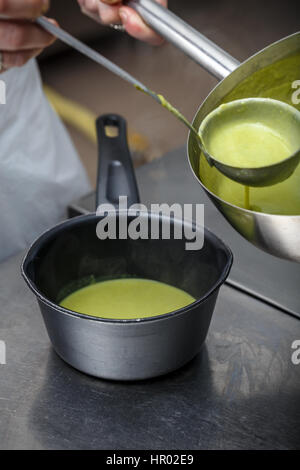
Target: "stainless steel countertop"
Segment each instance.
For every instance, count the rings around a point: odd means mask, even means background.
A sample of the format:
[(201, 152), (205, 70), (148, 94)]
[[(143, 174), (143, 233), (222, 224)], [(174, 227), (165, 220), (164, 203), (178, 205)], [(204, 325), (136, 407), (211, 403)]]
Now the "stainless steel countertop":
[[(0, 340), (5, 341), (7, 349), (7, 365), (0, 365), (0, 449), (7, 449), (245, 449), (300, 449), (300, 365), (294, 365), (291, 360), (293, 340), (300, 339), (300, 325), (299, 320), (270, 305), (227, 285), (221, 289), (206, 345), (201, 354), (183, 369), (162, 378), (136, 383), (117, 383), (95, 379), (80, 373), (65, 364), (51, 348), (36, 301), (21, 278), (20, 268), (22, 253), (0, 265)], [(186, 178), (190, 170), (177, 174), (181, 161), (181, 154), (177, 151), (177, 164), (170, 155), (138, 171), (138, 178), (143, 201), (154, 201), (166, 194), (165, 202), (170, 202), (174, 188), (185, 203), (190, 201), (192, 181)], [(245, 251), (251, 247), (245, 242)], [(288, 269), (283, 261), (283, 269)]]

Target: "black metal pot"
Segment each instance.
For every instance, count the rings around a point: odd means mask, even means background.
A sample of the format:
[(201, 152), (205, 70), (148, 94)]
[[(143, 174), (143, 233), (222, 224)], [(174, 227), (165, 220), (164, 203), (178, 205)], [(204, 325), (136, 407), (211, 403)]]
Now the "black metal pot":
[[(102, 216), (90, 214), (65, 221), (43, 234), (29, 249), (22, 266), (23, 277), (37, 298), (49, 336), (55, 350), (65, 361), (81, 371), (98, 377), (119, 380), (137, 380), (158, 376), (177, 369), (192, 359), (200, 350), (205, 340), (220, 287), (228, 276), (232, 263), (232, 253), (215, 235), (205, 229), (204, 247), (198, 251), (185, 251), (186, 239), (178, 240), (174, 236), (169, 240), (162, 239), (150, 240), (112, 239), (100, 240), (96, 235), (96, 227)], [(91, 276), (100, 279), (106, 279), (135, 276), (164, 282), (184, 290), (197, 299), (193, 304), (174, 312), (157, 317), (129, 320), (115, 320), (101, 319), (84, 315), (62, 308), (59, 304), (68, 289), (72, 291), (88, 283)], [(97, 204), (105, 202), (116, 204), (120, 195), (128, 195), (128, 204), (139, 202), (138, 191), (126, 138), (126, 122), (117, 115), (107, 115), (98, 119), (97, 126), (99, 141), (99, 163)], [(161, 223), (170, 221), (172, 229), (184, 222), (161, 215), (144, 213), (149, 224), (154, 217), (159, 217)], [(113, 138), (107, 136), (105, 129), (108, 125), (117, 127), (118, 136)], [(128, 225), (134, 217), (128, 211)]]

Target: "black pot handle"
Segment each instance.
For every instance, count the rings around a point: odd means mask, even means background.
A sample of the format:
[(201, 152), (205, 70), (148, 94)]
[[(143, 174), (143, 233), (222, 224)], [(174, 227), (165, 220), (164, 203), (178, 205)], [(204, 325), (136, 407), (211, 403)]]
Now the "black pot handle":
[[(128, 206), (140, 202), (139, 193), (131, 157), (127, 141), (127, 127), (125, 119), (118, 115), (114, 114), (107, 114), (98, 118), (96, 124), (98, 143), (98, 174), (96, 196), (96, 211), (100, 204), (107, 203), (118, 206), (120, 196), (128, 196)], [(112, 126), (117, 136), (109, 136), (107, 132), (107, 126)]]

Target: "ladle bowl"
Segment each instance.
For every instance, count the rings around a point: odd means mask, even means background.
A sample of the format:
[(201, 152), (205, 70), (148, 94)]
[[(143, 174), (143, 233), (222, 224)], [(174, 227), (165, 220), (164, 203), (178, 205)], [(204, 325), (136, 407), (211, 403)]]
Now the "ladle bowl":
[[(300, 33), (296, 33), (279, 41), (264, 49), (247, 60), (221, 81), (214, 89), (202, 104), (198, 110), (193, 121), (194, 128), (199, 129), (206, 116), (220, 105), (238, 99), (243, 99), (257, 97), (278, 99), (290, 105), (294, 105), (292, 99), (293, 91), (292, 84), (299, 79), (300, 53)], [(249, 210), (237, 205), (234, 201), (222, 198), (218, 193), (217, 181), (215, 177), (217, 172), (219, 184), (237, 184), (221, 174), (214, 168), (209, 166), (204, 155), (200, 155), (197, 139), (191, 132), (188, 139), (188, 156), (190, 165), (195, 177), (215, 205), (233, 227), (246, 239), (257, 247), (275, 256), (300, 263), (300, 200), (300, 193), (295, 204), (295, 212), (288, 215), (261, 212), (257, 210)], [(298, 168), (290, 179), (298, 177)], [(287, 182), (283, 182), (272, 188), (278, 188)], [(266, 189), (262, 188), (258, 190), (264, 191)], [(215, 185), (211, 183), (215, 179)]]
[[(217, 168), (222, 174), (235, 181), (246, 186), (255, 187), (261, 187), (270, 186), (284, 181), (292, 175), (300, 161), (300, 112), (292, 106), (281, 101), (268, 98), (248, 98), (233, 101), (222, 105), (215, 109), (202, 121), (199, 132), (203, 142), (203, 151), (209, 163)], [(284, 156), (273, 164), (265, 164), (263, 155), (256, 154), (256, 167), (250, 167), (247, 163), (243, 164), (246, 156), (241, 152), (239, 156), (240, 166), (229, 165), (226, 161), (227, 155), (226, 150), (220, 160), (213, 152), (213, 144), (215, 136), (222, 131), (228, 134), (232, 128), (243, 124), (264, 126), (277, 136), (282, 137), (283, 141), (288, 143), (291, 150), (289, 157)], [(222, 141), (222, 153), (224, 143)]]

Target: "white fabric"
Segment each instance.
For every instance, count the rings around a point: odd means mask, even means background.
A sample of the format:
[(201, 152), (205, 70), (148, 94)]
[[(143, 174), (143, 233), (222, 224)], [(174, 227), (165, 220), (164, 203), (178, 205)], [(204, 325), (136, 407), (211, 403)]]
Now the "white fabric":
[(0, 79), (6, 82), (6, 105), (0, 105), (0, 261), (23, 249), (45, 230), (50, 227), (64, 217), (67, 204), (89, 191), (90, 187), (86, 174), (64, 127), (52, 109), (43, 93), (38, 68), (33, 59), (26, 66), (19, 69), (13, 69), (0, 75)]

